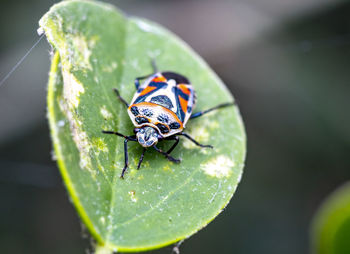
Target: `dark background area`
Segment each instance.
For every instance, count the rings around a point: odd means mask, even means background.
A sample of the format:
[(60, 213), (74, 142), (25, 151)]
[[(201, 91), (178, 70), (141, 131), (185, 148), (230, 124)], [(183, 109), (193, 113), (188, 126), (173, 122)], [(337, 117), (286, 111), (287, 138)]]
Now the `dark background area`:
[[(186, 41), (205, 59), (224, 81), (238, 101), (248, 136), (248, 154), (244, 175), (235, 195), (226, 210), (204, 229), (184, 242), (180, 253), (233, 253), (237, 254), (270, 253), (297, 254), (309, 253), (309, 227), (314, 214), (324, 198), (337, 187), (348, 180), (350, 176), (349, 142), (350, 138), (349, 98), (350, 92), (350, 3), (329, 0), (311, 1), (292, 0), (202, 1), (111, 1), (129, 14), (151, 19), (167, 27)], [(45, 106), (50, 46), (43, 39), (25, 61), (0, 89), (0, 239), (1, 253), (83, 253), (90, 248), (90, 240), (71, 204), (53, 159)], [(55, 1), (39, 0), (4, 1), (0, 2), (0, 80), (37, 40), (37, 22)], [(171, 253), (171, 247), (149, 253)]]

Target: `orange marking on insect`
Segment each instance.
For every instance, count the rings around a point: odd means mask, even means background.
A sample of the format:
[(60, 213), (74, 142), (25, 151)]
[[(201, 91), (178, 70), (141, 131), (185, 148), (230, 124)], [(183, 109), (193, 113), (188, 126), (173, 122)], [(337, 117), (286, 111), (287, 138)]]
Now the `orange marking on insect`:
[(157, 104), (150, 102), (141, 102), (136, 104), (134, 104), (130, 106), (143, 107), (162, 107), (162, 108), (164, 107)]
[(191, 92), (186, 85), (182, 84), (181, 84), (177, 86), (179, 87), (178, 88), (184, 93), (188, 95), (190, 95)]
[(160, 77), (156, 77), (151, 80), (154, 82), (166, 82), (167, 80), (162, 76), (158, 76)]
[(140, 94), (140, 96), (142, 96), (149, 93), (150, 92), (151, 92), (157, 88), (158, 87), (148, 86), (143, 90), (142, 91)]
[(184, 99), (180, 96), (179, 97), (180, 103), (182, 110), (186, 113), (187, 113), (187, 109), (188, 101)]

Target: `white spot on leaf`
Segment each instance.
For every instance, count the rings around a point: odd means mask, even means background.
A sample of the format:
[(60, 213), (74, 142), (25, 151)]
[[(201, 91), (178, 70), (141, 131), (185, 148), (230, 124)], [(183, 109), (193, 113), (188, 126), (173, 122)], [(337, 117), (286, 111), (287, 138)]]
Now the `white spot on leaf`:
[(104, 106), (100, 108), (100, 112), (102, 116), (106, 119), (112, 118), (112, 114), (107, 110), (105, 104)]
[(63, 77), (64, 83), (64, 96), (66, 100), (69, 105), (69, 107), (77, 108), (79, 104), (80, 100), (80, 94), (85, 92), (85, 90), (81, 82), (77, 80), (75, 76), (71, 73), (65, 70), (62, 70)]
[(77, 35), (72, 38), (73, 43), (73, 47), (76, 49), (74, 53), (75, 57), (75, 64), (77, 64), (81, 67), (85, 69), (90, 69), (91, 71), (92, 67), (90, 61), (91, 51), (95, 44), (97, 40), (95, 36), (88, 40), (85, 36), (81, 35)]
[(128, 193), (132, 202), (137, 202), (137, 199), (135, 195), (136, 194), (134, 190), (130, 191)]
[(88, 136), (87, 133), (81, 130), (79, 131), (77, 131), (73, 137), (76, 144), (80, 152), (80, 167), (83, 168), (90, 168), (91, 166), (91, 160), (89, 152), (91, 147), (88, 140)]
[(60, 108), (67, 118), (69, 122), (72, 136), (74, 142), (79, 150), (80, 158), (79, 166), (83, 169), (85, 169), (84, 168), (89, 170), (93, 177), (95, 177), (96, 171), (93, 170), (90, 156), (90, 152), (91, 146), (86, 132), (82, 130), (82, 122), (75, 117), (70, 109), (68, 105), (72, 108), (72, 104), (69, 104), (65, 103), (62, 99), (60, 102)]
[(232, 171), (232, 167), (236, 166), (235, 165), (234, 161), (233, 161), (226, 156), (224, 155), (220, 155), (203, 164), (201, 164), (201, 168), (206, 174), (211, 176), (220, 178), (224, 177), (228, 177), (231, 173)]
[(57, 126), (59, 127), (63, 127), (65, 125), (65, 121), (63, 120), (61, 120), (57, 122)]
[(105, 72), (113, 72), (116, 68), (117, 70), (118, 64), (117, 62), (112, 62), (110, 65), (106, 66), (104, 66), (102, 70)]
[[(103, 152), (107, 153), (109, 151), (107, 145), (102, 138), (93, 138), (91, 139), (92, 143), (92, 144), (94, 148), (95, 153), (98, 155), (101, 153), (99, 152)], [(104, 171), (102, 166), (101, 165), (101, 170)]]

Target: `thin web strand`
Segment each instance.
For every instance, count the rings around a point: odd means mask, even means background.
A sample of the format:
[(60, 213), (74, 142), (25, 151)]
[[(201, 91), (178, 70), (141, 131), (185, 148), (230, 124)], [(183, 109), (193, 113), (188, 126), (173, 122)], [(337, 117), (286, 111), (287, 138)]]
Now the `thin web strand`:
[(41, 40), (44, 36), (44, 34), (43, 33), (40, 37), (35, 43), (27, 52), (13, 67), (10, 71), (0, 82), (0, 88), (5, 82), (17, 68), (24, 60), (37, 45)]

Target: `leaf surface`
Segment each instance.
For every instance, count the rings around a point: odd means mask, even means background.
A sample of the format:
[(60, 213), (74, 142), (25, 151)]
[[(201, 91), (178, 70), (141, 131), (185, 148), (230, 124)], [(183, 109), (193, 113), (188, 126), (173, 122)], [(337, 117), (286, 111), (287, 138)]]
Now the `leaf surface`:
[[(124, 180), (119, 178), (124, 164), (123, 138), (112, 135), (103, 134), (101, 130), (111, 130), (120, 132), (126, 135), (132, 135), (133, 126), (125, 107), (113, 93), (112, 88), (118, 88), (122, 96), (129, 102), (135, 92), (134, 78), (152, 73), (151, 59), (155, 58), (159, 69), (177, 72), (189, 78), (197, 92), (197, 104), (194, 112), (210, 108), (220, 103), (234, 101), (229, 91), (201, 58), (173, 34), (158, 25), (139, 18), (127, 18), (119, 11), (110, 5), (87, 1), (66, 1), (53, 6), (50, 10), (40, 21), (40, 26), (44, 31), (55, 52), (52, 63), (49, 81), (48, 102), (48, 113), (53, 143), (60, 170), (72, 200), (81, 218), (97, 241), (113, 250), (126, 251), (137, 251), (158, 248), (190, 236), (211, 221), (229, 202), (241, 178), (245, 155), (245, 136), (243, 124), (237, 107), (225, 108), (189, 121), (185, 131), (201, 143), (214, 145), (214, 149), (201, 149), (189, 141), (182, 138), (172, 155), (183, 160), (180, 164), (174, 164), (152, 149), (148, 149), (140, 170), (136, 169), (142, 148), (137, 142), (129, 142), (130, 166)], [(166, 149), (171, 146), (173, 141), (159, 143), (159, 147)]]
[(330, 195), (325, 200), (317, 212), (313, 220), (311, 230), (311, 245), (313, 254), (345, 254), (350, 253), (350, 246), (349, 242), (350, 236), (350, 183), (348, 182), (340, 187)]

